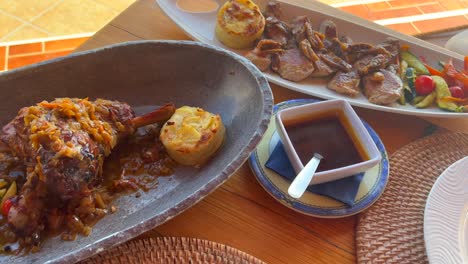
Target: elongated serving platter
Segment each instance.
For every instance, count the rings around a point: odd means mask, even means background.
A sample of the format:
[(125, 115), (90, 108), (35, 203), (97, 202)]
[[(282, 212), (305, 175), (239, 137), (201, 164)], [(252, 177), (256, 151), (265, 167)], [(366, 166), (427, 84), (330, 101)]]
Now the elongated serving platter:
[[(282, 20), (290, 21), (292, 17), (300, 15), (308, 16), (314, 28), (318, 28), (319, 24), (326, 19), (331, 19), (336, 23), (339, 35), (347, 35), (355, 41), (367, 42), (376, 44), (382, 42), (389, 36), (400, 40), (402, 45), (409, 45), (412, 53), (426, 58), (429, 63), (434, 64), (440, 61), (446, 61), (451, 57), (457, 68), (463, 68), (463, 57), (456, 53), (416, 38), (400, 33), (315, 1), (297, 0), (289, 0), (287, 4), (281, 1)], [(418, 116), (451, 118), (460, 117), (468, 117), (468, 113), (457, 113), (447, 112), (435, 107), (423, 109), (418, 109), (409, 104), (405, 105), (396, 104), (389, 106), (383, 106), (370, 103), (364, 95), (353, 98), (339, 94), (326, 88), (327, 79), (311, 78), (297, 83), (286, 80), (271, 72), (264, 73), (268, 80), (283, 87), (310, 95), (326, 99), (342, 98), (349, 101), (352, 105), (381, 111)], [(181, 8), (180, 0), (156, 0), (163, 11), (180, 27), (189, 35), (197, 40), (227, 49), (230, 49), (218, 41), (214, 34), (217, 10), (227, 0), (216, 0), (218, 8), (207, 12), (190, 12)], [(256, 2), (263, 11), (268, 0), (256, 0)], [(242, 55), (248, 50), (231, 50)]]
[(40, 252), (23, 256), (0, 255), (0, 263), (73, 263), (130, 239), (172, 218), (199, 201), (229, 178), (244, 162), (260, 140), (270, 121), (273, 103), (272, 95), (267, 81), (251, 62), (234, 53), (199, 42), (187, 41), (140, 41), (119, 44), (79, 53), (10, 71), (0, 74), (0, 122), (2, 126), (14, 117), (22, 107), (58, 97), (102, 98), (127, 102), (139, 115), (167, 102), (172, 102), (178, 107), (185, 105), (197, 106), (220, 115), (226, 128), (226, 137), (222, 147), (213, 158), (200, 168), (178, 166), (173, 175), (158, 178), (158, 187), (142, 194), (138, 199), (134, 194), (120, 197), (113, 204), (119, 209), (114, 213), (106, 216), (96, 224), (88, 237), (78, 236), (75, 241), (62, 241), (59, 236), (46, 240)]

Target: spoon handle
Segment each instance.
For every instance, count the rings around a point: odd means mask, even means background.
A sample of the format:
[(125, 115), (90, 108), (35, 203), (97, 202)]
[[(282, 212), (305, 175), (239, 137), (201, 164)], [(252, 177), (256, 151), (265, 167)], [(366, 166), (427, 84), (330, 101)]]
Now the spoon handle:
[(288, 193), (291, 197), (296, 198), (300, 198), (303, 194), (309, 185), (322, 158), (322, 156), (318, 154), (314, 154), (313, 158), (309, 161), (306, 165), (299, 173), (295, 178), (291, 184), (288, 189)]

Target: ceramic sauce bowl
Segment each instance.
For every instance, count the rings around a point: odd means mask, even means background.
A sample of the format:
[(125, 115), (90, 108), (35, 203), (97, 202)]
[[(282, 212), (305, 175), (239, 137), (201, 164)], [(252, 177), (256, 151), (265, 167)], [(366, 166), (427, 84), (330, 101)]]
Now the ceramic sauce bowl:
[(378, 164), (381, 159), (381, 155), (371, 137), (358, 116), (347, 101), (339, 99), (309, 104), (290, 108), (279, 111), (276, 116), (277, 129), (288, 157), (296, 173), (300, 172), (315, 153), (321, 154), (324, 158), (321, 162), (310, 184), (317, 184), (332, 181), (354, 175), (366, 171)]

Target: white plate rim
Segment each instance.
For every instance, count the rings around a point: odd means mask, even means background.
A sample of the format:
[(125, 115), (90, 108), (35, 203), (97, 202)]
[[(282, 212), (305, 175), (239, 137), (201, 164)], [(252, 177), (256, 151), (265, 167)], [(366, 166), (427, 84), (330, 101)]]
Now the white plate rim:
[(424, 215), (424, 237), (427, 255), (430, 263), (454, 263), (468, 263), (468, 250), (467, 246), (468, 234), (468, 161), (468, 157), (459, 160), (447, 168), (438, 178), (434, 184), (430, 192), (426, 203)]

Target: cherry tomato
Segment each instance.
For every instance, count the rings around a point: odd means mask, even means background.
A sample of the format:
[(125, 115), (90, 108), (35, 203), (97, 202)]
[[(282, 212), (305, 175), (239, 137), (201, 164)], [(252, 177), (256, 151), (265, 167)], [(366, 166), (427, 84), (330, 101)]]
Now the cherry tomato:
[(458, 98), (462, 98), (461, 99), (465, 97), (465, 96), (464, 92), (462, 88), (458, 86), (451, 86), (453, 87), (449, 87), (450, 92), (452, 97)]
[(435, 84), (432, 78), (433, 77), (431, 77), (427, 75), (421, 75), (417, 77), (416, 76), (415, 85), (416, 93), (419, 95), (427, 95), (433, 92), (435, 88)]
[(7, 216), (12, 205), (12, 203), (11, 199), (6, 199), (8, 200), (5, 200), (2, 206), (1, 211), (2, 209), (2, 214), (5, 216)]

